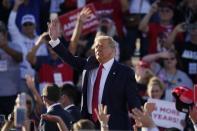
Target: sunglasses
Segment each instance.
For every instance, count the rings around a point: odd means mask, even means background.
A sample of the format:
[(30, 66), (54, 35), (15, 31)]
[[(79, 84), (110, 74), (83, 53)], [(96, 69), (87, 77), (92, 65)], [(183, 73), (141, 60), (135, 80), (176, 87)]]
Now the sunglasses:
[(24, 26), (30, 26), (34, 25), (34, 24), (30, 22), (27, 22), (22, 25)]

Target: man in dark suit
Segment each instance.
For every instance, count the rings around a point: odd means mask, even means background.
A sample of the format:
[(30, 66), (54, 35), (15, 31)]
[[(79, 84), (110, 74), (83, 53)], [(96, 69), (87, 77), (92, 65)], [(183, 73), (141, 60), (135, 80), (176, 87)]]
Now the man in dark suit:
[[(59, 103), (58, 102), (60, 98), (60, 90), (58, 86), (54, 85), (48, 85), (43, 89), (43, 93), (42, 95), (43, 101), (47, 109), (47, 113), (45, 114), (56, 115), (62, 118), (62, 119), (68, 128), (69, 130), (71, 127), (71, 126), (73, 119), (71, 115), (66, 111), (62, 108), (61, 104)], [(57, 124), (53, 122), (48, 121), (41, 119), (40, 124), (40, 130), (43, 131), (59, 131)]]
[(60, 101), (64, 109), (64, 110), (68, 111), (72, 116), (75, 123), (76, 122), (81, 118), (80, 108), (76, 106), (74, 102), (77, 96), (77, 91), (76, 87), (72, 86), (74, 85), (68, 84), (64, 84), (62, 88), (61, 89), (61, 97)]
[[(82, 117), (87, 118), (92, 120), (96, 123), (98, 123), (94, 110), (98, 108), (98, 104), (107, 105), (108, 114), (110, 114), (109, 125), (110, 130), (127, 130), (131, 129), (131, 125), (130, 120), (128, 116), (128, 110), (129, 110), (135, 107), (140, 107), (140, 102), (137, 96), (136, 81), (134, 75), (134, 71), (130, 68), (126, 66), (120, 64), (114, 60), (115, 52), (115, 46), (114, 41), (111, 37), (107, 36), (100, 36), (95, 39), (95, 56), (92, 56), (87, 59), (84, 59), (79, 57), (75, 57), (63, 46), (58, 38), (58, 30), (59, 32), (57, 20), (52, 20), (52, 22), (48, 25), (50, 38), (51, 38), (50, 44), (56, 53), (60, 56), (62, 60), (71, 65), (73, 68), (84, 71), (82, 95)], [(100, 125), (103, 126), (108, 126), (108, 125)]]

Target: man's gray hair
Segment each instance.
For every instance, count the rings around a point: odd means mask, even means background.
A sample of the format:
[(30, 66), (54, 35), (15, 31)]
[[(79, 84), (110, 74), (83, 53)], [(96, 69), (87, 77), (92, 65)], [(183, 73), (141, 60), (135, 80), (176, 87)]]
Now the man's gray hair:
[(94, 44), (95, 43), (100, 40), (107, 40), (108, 41), (110, 46), (113, 48), (117, 47), (116, 46), (116, 42), (112, 37), (104, 35), (98, 35), (100, 36), (96, 36), (95, 40)]

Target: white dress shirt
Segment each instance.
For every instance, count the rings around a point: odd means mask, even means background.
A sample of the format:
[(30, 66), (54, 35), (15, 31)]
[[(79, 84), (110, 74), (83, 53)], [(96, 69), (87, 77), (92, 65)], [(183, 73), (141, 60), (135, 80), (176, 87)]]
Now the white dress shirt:
[(194, 130), (197, 131), (197, 124), (194, 124)]
[(49, 112), (54, 106), (59, 105), (61, 104), (59, 103), (55, 103), (51, 105), (47, 108), (47, 112)]
[(64, 106), (64, 110), (67, 110), (71, 107), (76, 105), (73, 104), (71, 104), (69, 105), (65, 107)]
[[(88, 80), (87, 95), (88, 111), (91, 115), (92, 113), (92, 101), (93, 89), (97, 74), (98, 70), (98, 68), (94, 69), (89, 72)], [(113, 63), (114, 63), (114, 58), (110, 59), (109, 61), (104, 64), (103, 65), (104, 68), (102, 70), (102, 74), (99, 87), (99, 96), (98, 100), (99, 100), (98, 104), (101, 104), (103, 92), (106, 80), (108, 75)], [(53, 40), (49, 41), (49, 43), (53, 48), (57, 46), (60, 42), (60, 40), (58, 39), (54, 41)]]
[[(92, 113), (92, 103), (93, 89), (97, 74), (98, 70), (98, 68), (97, 68), (95, 69), (94, 69), (89, 72), (88, 81), (87, 95), (88, 111), (91, 115)], [(104, 69), (103, 67), (102, 72), (99, 88), (99, 93), (98, 104), (101, 104), (103, 93), (104, 88), (107, 77), (111, 68), (113, 63), (114, 63), (114, 58), (113, 58), (104, 64), (103, 65)]]

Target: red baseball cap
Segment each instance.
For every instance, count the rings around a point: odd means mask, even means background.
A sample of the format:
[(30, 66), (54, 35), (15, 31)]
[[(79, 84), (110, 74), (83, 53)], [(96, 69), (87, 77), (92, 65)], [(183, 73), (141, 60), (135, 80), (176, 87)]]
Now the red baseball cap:
[(193, 90), (187, 87), (183, 86), (179, 86), (179, 87), (174, 88), (172, 91), (173, 96), (176, 98), (176, 106), (177, 110), (183, 112), (187, 113), (189, 112), (189, 108), (192, 107), (193, 103), (194, 105), (193, 94)]

